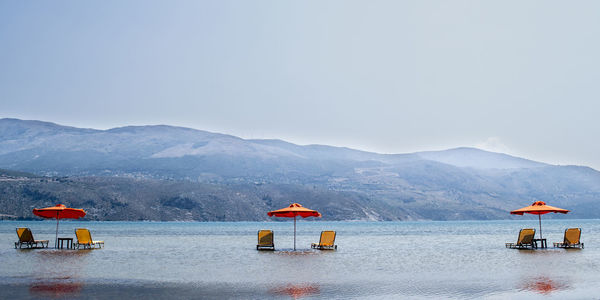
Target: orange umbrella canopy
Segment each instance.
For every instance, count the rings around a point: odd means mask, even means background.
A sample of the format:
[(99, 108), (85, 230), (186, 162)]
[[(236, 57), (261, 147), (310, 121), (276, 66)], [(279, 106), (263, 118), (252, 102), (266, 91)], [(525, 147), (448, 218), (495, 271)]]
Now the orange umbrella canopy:
[(33, 209), (33, 214), (45, 218), (53, 218), (57, 220), (55, 240), (55, 247), (57, 247), (58, 231), (59, 220), (68, 218), (69, 219), (77, 219), (86, 215), (86, 212), (82, 209), (68, 208), (64, 205), (58, 203), (56, 206), (38, 209)]
[(531, 214), (538, 215), (540, 229), (539, 233), (541, 238), (543, 238), (542, 233), (541, 219), (541, 215), (553, 212), (554, 213), (561, 213), (565, 214), (569, 212), (569, 210), (559, 208), (547, 205), (542, 201), (535, 201), (532, 205), (512, 211), (511, 210), (510, 214), (522, 215), (525, 213)]
[(285, 208), (273, 211), (267, 212), (268, 216), (273, 217), (271, 216), (280, 217), (287, 217), (294, 218), (297, 216), (301, 216), (302, 218), (311, 217), (321, 217), (321, 214), (317, 211), (306, 208), (301, 205), (297, 203), (294, 203), (289, 206)]
[(306, 208), (301, 205), (297, 203), (294, 203), (289, 206), (285, 208), (273, 211), (267, 212), (268, 216), (273, 217), (271, 216), (280, 217), (285, 217), (294, 218), (294, 250), (296, 250), (296, 217), (301, 216), (302, 218), (311, 217), (321, 217), (321, 214), (317, 211)]
[(33, 214), (44, 218), (48, 218), (63, 219), (68, 218), (73, 219), (77, 219), (86, 215), (86, 212), (82, 209), (68, 208), (64, 205), (58, 203), (56, 206), (38, 209), (33, 209)]
[(541, 201), (537, 201), (532, 204), (532, 205), (515, 210), (510, 212), (510, 214), (522, 215), (525, 213), (540, 215), (548, 213), (561, 213), (565, 214), (569, 212), (569, 210), (559, 208), (547, 205), (546, 204), (545, 202)]

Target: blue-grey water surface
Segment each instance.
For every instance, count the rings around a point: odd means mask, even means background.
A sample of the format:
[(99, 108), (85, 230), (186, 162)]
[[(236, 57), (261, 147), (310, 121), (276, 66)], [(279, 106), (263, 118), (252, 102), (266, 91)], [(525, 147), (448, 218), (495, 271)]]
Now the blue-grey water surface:
[[(524, 216), (522, 220), (512, 221), (412, 222), (331, 222), (297, 221), (297, 251), (293, 251), (293, 222), (95, 222), (61, 221), (59, 237), (74, 237), (74, 228), (83, 227), (90, 229), (95, 240), (105, 240), (105, 248), (98, 250), (54, 250), (55, 223), (51, 221), (0, 221), (0, 298), (16, 297), (25, 298), (111, 298), (118, 297), (248, 299), (277, 298), (339, 298), (405, 299), (472, 298), (504, 299), (509, 298), (538, 298), (575, 299), (600, 297), (600, 242), (597, 237), (600, 230), (600, 220), (543, 220), (543, 234), (551, 248), (544, 250), (517, 250), (505, 248), (504, 242), (515, 242), (520, 228), (538, 228), (537, 218)], [(50, 239), (50, 249), (22, 250), (14, 249), (15, 227), (30, 227), (36, 239)], [(566, 227), (581, 227), (585, 249), (552, 249), (552, 242), (561, 241)], [(317, 242), (321, 230), (337, 230), (337, 251), (310, 250), (310, 242)], [(276, 251), (255, 251), (258, 229), (274, 230)]]

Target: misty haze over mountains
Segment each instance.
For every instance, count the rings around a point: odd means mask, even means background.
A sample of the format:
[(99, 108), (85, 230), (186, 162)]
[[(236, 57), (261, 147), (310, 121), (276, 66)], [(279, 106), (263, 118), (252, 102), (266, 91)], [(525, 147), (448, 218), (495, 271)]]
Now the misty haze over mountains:
[(597, 201), (600, 195), (600, 172), (587, 167), (550, 165), (503, 154), (468, 148), (400, 154), (378, 154), (345, 148), (316, 145), (301, 146), (279, 140), (246, 140), (234, 136), (172, 126), (132, 126), (103, 130), (74, 128), (45, 122), (13, 119), (0, 119), (0, 169), (29, 172), (37, 175), (21, 175), (7, 171), (0, 173), (1, 204), (10, 209), (0, 213), (29, 218), (32, 206), (47, 206), (62, 202), (89, 210), (89, 219), (112, 220), (267, 220), (266, 211), (297, 202), (321, 211), (325, 220), (420, 220), (509, 219), (508, 211), (528, 205), (538, 199), (573, 211), (565, 217), (594, 218), (600, 216)]

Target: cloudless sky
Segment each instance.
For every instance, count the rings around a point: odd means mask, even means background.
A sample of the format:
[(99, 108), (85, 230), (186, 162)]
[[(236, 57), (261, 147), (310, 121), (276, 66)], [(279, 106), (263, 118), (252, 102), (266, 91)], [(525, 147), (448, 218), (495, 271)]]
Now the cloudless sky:
[(580, 164), (600, 169), (600, 1), (380, 1), (282, 1), (224, 1), (18, 1), (0, 0), (0, 117), (43, 120), (71, 126), (105, 129), (128, 125), (169, 124), (235, 135), (245, 138), (277, 138), (300, 144), (327, 144), (385, 153), (398, 153), (472, 146), (555, 164)]

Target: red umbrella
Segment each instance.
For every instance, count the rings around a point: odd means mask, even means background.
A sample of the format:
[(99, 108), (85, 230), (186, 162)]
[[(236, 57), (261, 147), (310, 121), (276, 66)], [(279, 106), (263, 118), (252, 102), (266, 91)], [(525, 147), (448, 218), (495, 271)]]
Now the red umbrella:
[(532, 205), (515, 210), (510, 212), (510, 214), (522, 215), (526, 213), (538, 215), (539, 220), (540, 232), (540, 238), (542, 238), (541, 215), (549, 213), (561, 213), (565, 214), (569, 212), (569, 210), (559, 208), (547, 205), (542, 201), (535, 201)]
[(57, 241), (58, 231), (59, 219), (63, 219), (68, 218), (73, 219), (77, 219), (86, 215), (86, 212), (82, 209), (68, 208), (61, 204), (55, 205), (57, 206), (38, 209), (33, 209), (33, 214), (45, 218), (56, 218), (57, 222), (56, 230), (55, 249), (57, 246)]
[(297, 203), (293, 203), (288, 207), (281, 209), (273, 211), (267, 212), (268, 216), (285, 217), (294, 217), (294, 250), (296, 250), (296, 216), (300, 216), (304, 218), (312, 216), (315, 217), (321, 217), (321, 214), (317, 211), (306, 208), (301, 205)]

